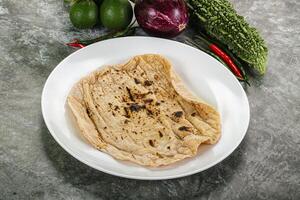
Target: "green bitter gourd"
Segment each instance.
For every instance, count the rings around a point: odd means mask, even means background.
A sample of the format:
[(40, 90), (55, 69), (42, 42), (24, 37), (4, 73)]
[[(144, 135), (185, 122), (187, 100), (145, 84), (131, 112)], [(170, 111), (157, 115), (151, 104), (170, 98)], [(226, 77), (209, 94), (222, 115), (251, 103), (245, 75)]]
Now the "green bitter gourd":
[(230, 2), (226, 0), (187, 0), (188, 4), (194, 17), (196, 22), (211, 36), (227, 46), (235, 55), (245, 62), (252, 68), (260, 74), (263, 75), (266, 71), (267, 56), (268, 52), (265, 42), (259, 34), (257, 30), (249, 25), (242, 16), (238, 15)]

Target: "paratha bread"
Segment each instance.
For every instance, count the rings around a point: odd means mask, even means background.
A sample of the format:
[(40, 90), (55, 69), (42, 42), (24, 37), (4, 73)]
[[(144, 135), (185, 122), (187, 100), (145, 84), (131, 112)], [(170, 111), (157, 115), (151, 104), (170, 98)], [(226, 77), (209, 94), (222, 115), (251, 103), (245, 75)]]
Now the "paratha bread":
[(72, 89), (68, 97), (67, 102), (75, 118), (82, 135), (87, 139), (89, 143), (101, 151), (109, 154), (117, 159), (131, 161), (138, 164), (153, 167), (170, 164), (188, 157), (196, 156), (199, 144), (213, 144), (217, 142), (220, 136), (220, 118), (219, 114), (213, 107), (191, 94), (184, 86), (180, 78), (176, 75), (168, 61), (160, 55), (148, 54), (146, 55), (136, 56), (124, 64), (106, 67), (92, 73), (88, 76), (80, 80)]

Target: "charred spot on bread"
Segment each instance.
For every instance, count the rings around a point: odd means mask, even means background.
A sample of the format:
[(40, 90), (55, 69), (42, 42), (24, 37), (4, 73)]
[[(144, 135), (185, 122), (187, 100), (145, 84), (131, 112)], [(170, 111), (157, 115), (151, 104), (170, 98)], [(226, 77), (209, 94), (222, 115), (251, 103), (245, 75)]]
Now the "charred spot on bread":
[(145, 80), (144, 83), (145, 86), (151, 86), (153, 83), (153, 81)]
[(182, 126), (178, 128), (178, 130), (183, 131), (191, 131), (191, 128), (186, 126)]
[(140, 84), (141, 83), (139, 79), (135, 78), (134, 79), (135, 84)]
[(178, 118), (182, 117), (183, 116), (183, 112), (181, 111), (176, 111), (178, 112), (174, 112), (173, 115)]

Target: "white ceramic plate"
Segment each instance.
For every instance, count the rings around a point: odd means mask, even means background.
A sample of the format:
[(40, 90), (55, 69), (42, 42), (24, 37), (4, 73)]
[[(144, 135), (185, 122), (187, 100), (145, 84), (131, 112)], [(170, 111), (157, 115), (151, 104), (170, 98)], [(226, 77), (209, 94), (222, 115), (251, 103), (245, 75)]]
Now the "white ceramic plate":
[[(103, 41), (86, 47), (75, 52), (66, 58), (53, 70), (45, 84), (42, 95), (42, 111), (45, 122), (50, 132), (57, 142), (68, 152), (73, 156), (82, 162), (98, 170), (114, 175), (128, 178), (153, 180), (162, 179), (170, 179), (190, 175), (204, 170), (220, 162), (234, 151), (238, 146), (244, 137), (248, 127), (250, 117), (248, 100), (242, 87), (230, 71), (217, 61), (205, 53), (187, 45), (177, 42), (169, 40), (150, 37), (126, 37)], [(197, 95), (216, 107), (221, 114), (222, 124), (222, 136), (218, 143), (214, 145), (201, 145), (197, 156), (177, 163), (170, 166), (155, 169), (147, 168), (126, 162), (116, 160), (110, 156), (95, 149), (84, 140), (76, 129), (68, 109), (65, 104), (67, 95), (72, 86), (81, 78), (96, 69), (106, 64), (117, 64), (122, 63), (129, 59), (133, 56), (147, 53), (155, 53), (160, 54), (168, 58), (171, 62), (176, 71), (182, 78), (189, 88)]]

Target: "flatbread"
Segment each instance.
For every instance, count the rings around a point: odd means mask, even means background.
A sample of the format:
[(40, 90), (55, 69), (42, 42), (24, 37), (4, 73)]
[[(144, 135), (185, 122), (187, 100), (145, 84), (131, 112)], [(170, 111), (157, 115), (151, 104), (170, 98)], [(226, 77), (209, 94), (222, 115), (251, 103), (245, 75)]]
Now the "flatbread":
[(67, 99), (67, 103), (75, 117), (77, 123), (82, 135), (86, 138), (89, 143), (101, 151), (111, 155), (117, 159), (130, 161), (142, 165), (155, 167), (163, 165), (168, 165), (185, 158), (195, 156), (200, 144), (213, 144), (217, 142), (220, 136), (220, 118), (219, 114), (213, 107), (196, 97), (187, 90), (179, 77), (173, 70), (169, 61), (160, 55), (150, 54), (134, 57), (125, 64), (110, 66), (101, 69), (94, 72), (80, 80), (72, 89)]

